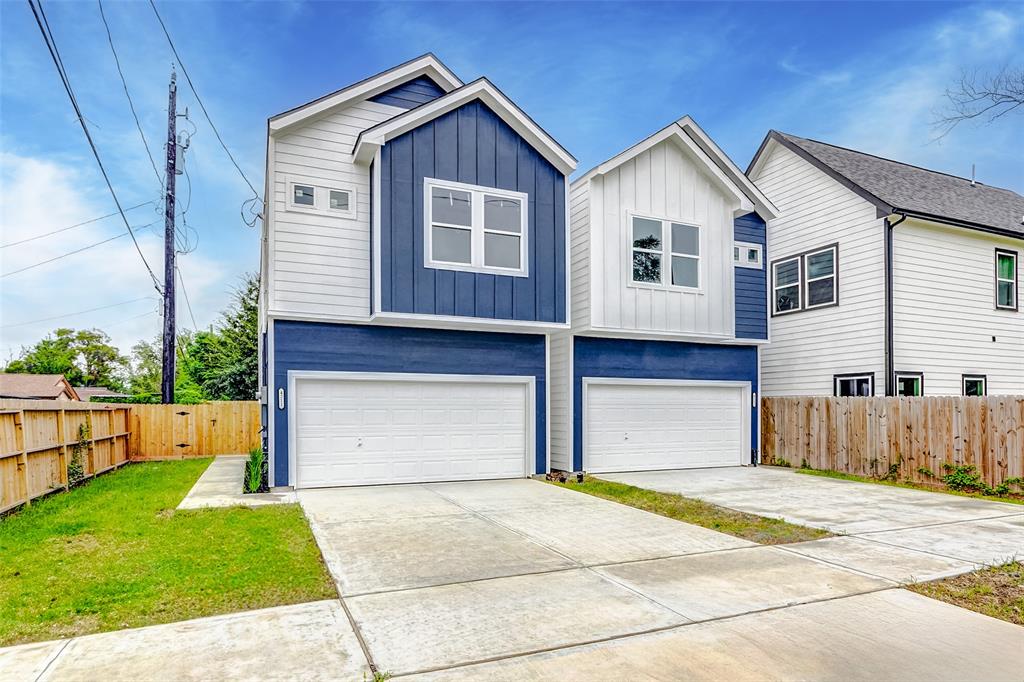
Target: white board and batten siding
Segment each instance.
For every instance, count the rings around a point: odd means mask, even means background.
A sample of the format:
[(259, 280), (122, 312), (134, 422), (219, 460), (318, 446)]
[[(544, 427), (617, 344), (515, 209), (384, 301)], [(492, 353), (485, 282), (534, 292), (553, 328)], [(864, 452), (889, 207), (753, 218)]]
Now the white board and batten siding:
[(1024, 313), (995, 309), (994, 286), (994, 252), (997, 247), (1020, 253), (1018, 268), (1018, 292), (1024, 293), (1024, 241), (968, 230), (908, 219), (895, 228), (893, 236), (894, 268), (894, 371), (924, 372), (925, 395), (960, 395), (962, 374), (986, 375), (988, 394), (1024, 394)]
[[(876, 395), (885, 395), (885, 344), (884, 221), (876, 216), (876, 207), (777, 143), (752, 179), (779, 209), (781, 215), (768, 223), (769, 288), (772, 280), (770, 262), (838, 242), (838, 306), (774, 316), (769, 319), (771, 343), (761, 349), (761, 393), (766, 396), (805, 395), (833, 395), (833, 374), (874, 371)], [(769, 292), (769, 315), (773, 307)]]
[[(739, 202), (715, 183), (690, 154), (671, 138), (651, 147), (602, 175), (582, 179), (574, 185), (570, 199), (572, 220), (573, 323), (582, 331), (646, 332), (713, 339), (734, 338), (734, 276), (732, 260), (733, 213)], [(700, 225), (701, 292), (631, 285), (632, 264), (630, 214)]]
[[(370, 313), (370, 190), (368, 168), (350, 163), (351, 150), (360, 132), (405, 111), (401, 108), (362, 100), (344, 108), (301, 123), (272, 137), (273, 198), (270, 228), (270, 271), (268, 295), (271, 315), (283, 316), (367, 319)], [(356, 191), (356, 211), (354, 217), (288, 210), (288, 181), (305, 183), (326, 188), (349, 189)]]

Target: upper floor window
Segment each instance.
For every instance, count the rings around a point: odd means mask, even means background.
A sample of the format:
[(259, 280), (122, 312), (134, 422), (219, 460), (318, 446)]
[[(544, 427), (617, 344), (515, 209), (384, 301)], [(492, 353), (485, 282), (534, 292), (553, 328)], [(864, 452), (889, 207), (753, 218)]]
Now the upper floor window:
[(698, 289), (700, 285), (701, 255), (700, 242), (700, 228), (694, 225), (666, 220), (637, 216), (632, 216), (630, 222), (630, 239), (632, 254), (631, 281), (636, 284), (644, 284), (692, 289)]
[(527, 217), (528, 197), (523, 193), (426, 178), (424, 187), (425, 217), (424, 259), (426, 267), (518, 276), (527, 276), (527, 251), (528, 229)]
[(287, 184), (287, 210), (299, 212), (334, 215), (347, 218), (356, 218), (355, 201), (355, 190), (350, 188), (324, 186), (297, 179), (288, 179)]
[(762, 258), (762, 246), (759, 244), (743, 242), (735, 242), (733, 249), (733, 257), (734, 265), (747, 268), (762, 269), (763, 265)]
[(848, 374), (834, 375), (834, 395), (841, 397), (864, 397), (874, 395), (874, 373), (865, 373), (861, 374)]
[(996, 307), (1001, 309), (1018, 310), (1017, 294), (1017, 259), (1018, 255), (1016, 251), (996, 249), (995, 254), (995, 272), (996, 280), (995, 289)]
[(838, 245), (833, 245), (777, 260), (772, 262), (772, 278), (773, 314), (778, 315), (804, 310), (831, 306), (838, 304)]
[(983, 375), (962, 375), (962, 392), (964, 396), (983, 396), (987, 395), (987, 377)]

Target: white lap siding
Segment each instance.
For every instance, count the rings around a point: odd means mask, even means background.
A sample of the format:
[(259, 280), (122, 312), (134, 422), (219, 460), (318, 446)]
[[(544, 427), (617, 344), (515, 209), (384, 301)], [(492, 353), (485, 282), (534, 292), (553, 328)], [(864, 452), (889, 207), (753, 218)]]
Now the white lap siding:
[[(350, 163), (352, 146), (360, 132), (405, 110), (365, 100), (342, 110), (305, 122), (272, 138), (270, 151), (273, 176), (270, 224), (269, 301), (272, 314), (287, 316), (337, 318), (366, 318), (370, 313), (370, 252), (369, 229), (370, 206), (368, 169)], [(288, 180), (311, 183), (320, 187), (354, 189), (356, 193), (356, 213), (354, 218), (287, 210)]]
[(571, 335), (568, 331), (550, 335), (550, 346), (549, 382), (550, 390), (550, 468), (566, 471), (573, 471), (571, 446), (572, 412), (571, 392), (572, 372), (572, 350)]
[(874, 371), (876, 395), (885, 395), (884, 345), (884, 223), (872, 205), (781, 145), (777, 145), (752, 179), (779, 209), (781, 216), (768, 222), (768, 251), (770, 262), (838, 242), (838, 306), (770, 317), (770, 343), (761, 350), (761, 394), (768, 396), (793, 395), (833, 395), (833, 374)]
[(1024, 313), (995, 309), (994, 254), (996, 248), (1018, 251), (1018, 292), (1024, 292), (1024, 241), (1000, 237), (976, 231), (942, 226), (908, 219), (894, 229), (894, 370), (924, 372), (924, 387), (926, 395), (960, 395), (962, 374), (981, 374), (987, 377), (989, 394), (1024, 394)]

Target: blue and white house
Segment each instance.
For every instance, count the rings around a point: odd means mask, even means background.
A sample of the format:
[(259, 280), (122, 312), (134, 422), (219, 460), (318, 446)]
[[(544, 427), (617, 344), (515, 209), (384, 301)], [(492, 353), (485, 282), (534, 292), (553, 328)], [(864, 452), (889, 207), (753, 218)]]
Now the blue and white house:
[(757, 456), (759, 348), (768, 341), (766, 277), (766, 220), (776, 217), (776, 208), (690, 117), (684, 117), (574, 180), (570, 191), (571, 278), (571, 329), (551, 336), (551, 467), (561, 471), (594, 473), (750, 464)]
[(567, 175), (576, 167), (575, 159), (487, 79), (465, 84), (432, 55), (426, 55), (269, 119), (268, 128), (266, 205), (261, 268), (262, 377), (272, 486), (311, 487), (517, 477), (543, 473), (549, 470), (549, 401), (548, 358), (551, 333), (569, 330)]

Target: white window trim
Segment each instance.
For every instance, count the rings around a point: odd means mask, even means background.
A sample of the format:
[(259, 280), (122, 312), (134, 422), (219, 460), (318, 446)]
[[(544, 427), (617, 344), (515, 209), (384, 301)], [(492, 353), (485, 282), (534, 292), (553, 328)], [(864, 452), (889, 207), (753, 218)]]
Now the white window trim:
[(983, 387), (982, 395), (981, 397), (987, 396), (987, 376), (978, 374), (963, 374), (961, 382), (961, 395), (967, 397), (966, 388), (966, 382), (969, 380), (981, 382)]
[[(689, 220), (658, 217), (646, 214), (626, 211), (626, 244), (628, 256), (627, 266), (628, 274), (628, 286), (635, 288), (657, 289), (699, 294), (703, 294), (703, 254), (705, 250), (704, 230), (700, 224)], [(633, 218), (640, 218), (660, 222), (662, 231), (662, 246), (660, 250), (633, 247)], [(661, 254), (660, 282), (641, 282), (633, 279), (633, 251)], [(698, 229), (698, 256), (672, 252), (672, 224), (689, 226)], [(697, 260), (698, 285), (694, 287), (671, 284), (671, 260), (673, 256)]]
[[(320, 215), (350, 219), (357, 219), (357, 192), (355, 188), (341, 184), (335, 185), (327, 185), (323, 183), (300, 177), (289, 176), (285, 178), (286, 194), (286, 211), (293, 212)], [(296, 185), (312, 187), (314, 191), (314, 204), (310, 206), (294, 203), (294, 189)], [(330, 209), (330, 191), (341, 191), (349, 194), (349, 210)]]
[[(529, 277), (529, 219), (529, 198), (526, 193), (484, 186), (474, 185), (425, 177), (423, 191), (423, 214), (424, 264), (426, 268), (520, 277)], [(471, 193), (471, 226), (432, 222), (431, 189), (436, 187)], [(467, 264), (433, 260), (432, 252), (432, 228), (434, 224), (444, 227), (471, 231), (471, 262)], [(516, 233), (486, 228), (484, 220), (484, 195), (516, 200), (521, 203), (521, 233)], [(484, 265), (485, 237), (487, 233), (520, 236), (520, 269)]]
[[(996, 279), (995, 292), (995, 300), (996, 308), (1000, 310), (1008, 310), (1015, 311), (1019, 310), (1018, 300), (1019, 294), (1017, 281), (1018, 263), (1018, 256), (1017, 252), (1001, 249), (997, 249), (994, 256), (995, 264), (995, 275)], [(999, 284), (1002, 282), (1010, 282), (1013, 295), (1013, 299), (1011, 305), (1001, 305), (999, 302)], [(1011, 258), (1013, 263), (1013, 275), (1009, 278), (1000, 277), (999, 272), (999, 260), (1001, 256)]]
[[(837, 303), (838, 289), (838, 250), (836, 246), (830, 246), (817, 250), (808, 252), (803, 256), (805, 264), (814, 256), (830, 251), (832, 252), (833, 264), (831, 274), (812, 278), (808, 277), (804, 278), (803, 285), (804, 289), (802, 296), (803, 309), (810, 310), (818, 308), (832, 306)], [(811, 305), (809, 301), (810, 283), (826, 280), (827, 279), (833, 279), (832, 297), (829, 301)], [(809, 267), (807, 270), (809, 274)]]
[[(763, 252), (762, 245), (755, 243), (736, 241), (733, 246), (734, 249), (740, 249), (740, 257), (737, 261), (734, 254), (733, 262), (736, 267), (741, 267), (760, 270), (764, 269)], [(758, 259), (756, 263), (750, 262), (746, 257), (746, 250), (756, 250), (758, 255)]]
[[(773, 261), (771, 270), (772, 280), (772, 307), (773, 315), (779, 316), (799, 312), (803, 309), (803, 261), (802, 256), (798, 255)], [(781, 265), (791, 262), (795, 261), (798, 267), (797, 278), (796, 282), (780, 285), (777, 283), (777, 268)], [(795, 287), (796, 287), (798, 296), (797, 306), (788, 310), (779, 310), (777, 292), (781, 289)]]
[(841, 381), (858, 381), (862, 379), (868, 380), (869, 386), (869, 392), (868, 396), (873, 396), (875, 392), (874, 374), (870, 372), (860, 374), (836, 375), (833, 378), (833, 394), (837, 397), (855, 397), (853, 396), (840, 396), (839, 385)]

